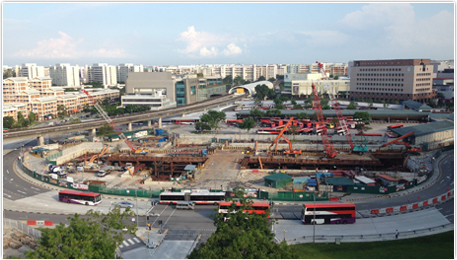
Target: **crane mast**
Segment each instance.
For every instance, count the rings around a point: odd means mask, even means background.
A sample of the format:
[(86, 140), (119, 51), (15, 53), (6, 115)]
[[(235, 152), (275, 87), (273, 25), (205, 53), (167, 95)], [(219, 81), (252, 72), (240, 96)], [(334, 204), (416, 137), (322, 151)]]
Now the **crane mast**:
[(132, 151), (135, 152), (135, 148), (133, 146), (128, 140), (122, 132), (118, 127), (111, 119), (102, 108), (94, 98), (82, 87), (81, 90), (87, 95), (94, 106), (98, 112), (104, 119), (114, 130), (119, 137), (119, 138), (123, 140)]
[[(346, 121), (343, 116), (336, 98), (332, 92), (328, 91), (331, 103), (335, 111), (340, 125), (343, 131), (343, 134), (346, 138), (352, 150), (353, 148), (354, 150), (354, 146), (350, 132), (347, 126)], [(323, 64), (319, 62), (316, 62), (319, 66), (320, 71), (323, 76), (323, 79), (327, 79), (323, 66)], [(325, 86), (324, 84), (324, 88), (325, 90)]]

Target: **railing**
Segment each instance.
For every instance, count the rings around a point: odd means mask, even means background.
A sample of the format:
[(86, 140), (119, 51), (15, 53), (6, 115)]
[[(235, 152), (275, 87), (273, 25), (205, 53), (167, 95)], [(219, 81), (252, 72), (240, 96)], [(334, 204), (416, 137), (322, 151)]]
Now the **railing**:
[(3, 218), (3, 226), (12, 229), (16, 229), (26, 234), (34, 237), (37, 239), (41, 237), (42, 232), (31, 227), (26, 224), (20, 222), (15, 220)]

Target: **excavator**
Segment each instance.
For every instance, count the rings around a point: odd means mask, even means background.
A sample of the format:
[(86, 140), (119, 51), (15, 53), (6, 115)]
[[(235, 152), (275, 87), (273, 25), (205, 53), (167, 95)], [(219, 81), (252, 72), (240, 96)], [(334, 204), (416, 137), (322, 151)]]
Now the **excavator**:
[(419, 147), (413, 147), (409, 144), (405, 142), (401, 141), (401, 140), (414, 134), (414, 131), (411, 131), (411, 132), (397, 138), (380, 146), (380, 148), (387, 147), (387, 146), (392, 144), (405, 145), (407, 148), (406, 152), (409, 153), (417, 153), (422, 152), (422, 149)]
[(91, 163), (96, 159), (100, 158), (102, 156), (107, 152), (110, 146), (111, 145), (107, 145), (105, 144), (100, 154), (92, 156), (88, 163), (90, 164)]
[(286, 130), (290, 127), (293, 121), (293, 117), (291, 117), (284, 127), (272, 143), (269, 148), (270, 150), (272, 146), (276, 144), (275, 151), (277, 151), (278, 142), (279, 138), (283, 138), (289, 145), (289, 150), (284, 151), (284, 154), (287, 155), (291, 155), (295, 156), (303, 154), (301, 150), (295, 150), (292, 148), (292, 144), (290, 140), (285, 136), (283, 135)]

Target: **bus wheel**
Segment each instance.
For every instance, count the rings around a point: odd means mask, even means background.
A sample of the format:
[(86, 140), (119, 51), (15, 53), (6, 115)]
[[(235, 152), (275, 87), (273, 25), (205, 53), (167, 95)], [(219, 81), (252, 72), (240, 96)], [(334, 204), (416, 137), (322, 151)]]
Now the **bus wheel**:
[(217, 206), (219, 204), (216, 202), (214, 202), (214, 205)]
[(90, 204), (87, 202), (84, 204), (87, 206)]
[(343, 224), (347, 224), (347, 221), (345, 220), (344, 219)]
[(67, 200), (67, 203), (70, 203), (70, 200)]
[(340, 221), (338, 220), (337, 219), (336, 224), (340, 224)]
[(312, 221), (311, 224), (315, 225), (317, 223), (314, 221)]

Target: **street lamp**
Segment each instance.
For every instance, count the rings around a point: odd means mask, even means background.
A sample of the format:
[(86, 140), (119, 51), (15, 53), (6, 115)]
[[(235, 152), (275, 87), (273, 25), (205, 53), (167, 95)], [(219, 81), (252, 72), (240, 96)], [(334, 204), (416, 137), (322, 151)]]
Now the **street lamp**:
[(316, 192), (313, 192), (314, 207), (313, 210), (313, 243), (315, 243), (315, 229), (316, 221), (315, 217), (316, 207), (316, 202), (315, 195), (316, 197)]

